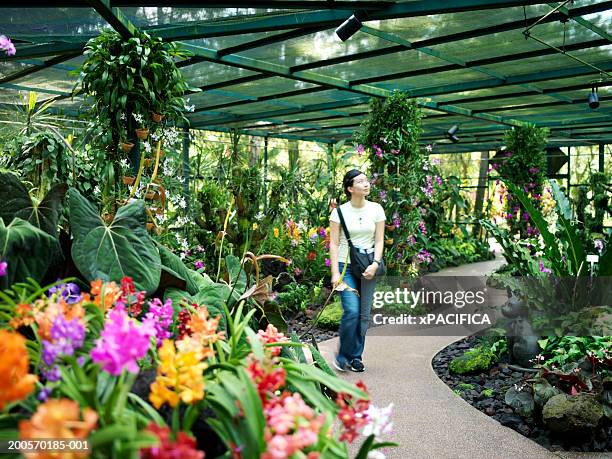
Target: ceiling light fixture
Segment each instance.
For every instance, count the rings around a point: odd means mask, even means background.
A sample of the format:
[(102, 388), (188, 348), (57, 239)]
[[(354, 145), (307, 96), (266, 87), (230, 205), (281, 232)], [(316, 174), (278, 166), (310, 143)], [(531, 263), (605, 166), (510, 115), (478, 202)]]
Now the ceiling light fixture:
[(357, 10), (359, 11), (354, 11), (353, 15), (352, 15), (337, 28), (336, 28), (335, 32), (339, 39), (344, 42), (356, 33), (362, 26), (363, 21), (366, 19), (367, 15), (365, 11)]
[(598, 108), (600, 104), (597, 91), (597, 87), (595, 86), (594, 86), (591, 93), (589, 94), (588, 99), (588, 104), (591, 109), (596, 109)]
[(447, 136), (449, 140), (453, 143), (458, 143), (459, 139), (456, 135), (459, 129), (458, 125), (453, 125), (447, 132)]

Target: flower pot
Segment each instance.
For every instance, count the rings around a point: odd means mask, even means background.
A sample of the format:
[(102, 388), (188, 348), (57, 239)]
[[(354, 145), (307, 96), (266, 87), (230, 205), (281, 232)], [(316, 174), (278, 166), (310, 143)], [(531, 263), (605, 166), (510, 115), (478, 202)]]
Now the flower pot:
[(155, 113), (152, 113), (151, 117), (154, 122), (159, 123), (164, 119), (165, 115), (154, 112)]
[(135, 178), (131, 176), (123, 176), (122, 179), (123, 184), (129, 186), (131, 186), (134, 182)]
[(137, 137), (141, 140), (145, 140), (148, 138), (149, 134), (149, 129), (136, 129), (136, 133)]
[(151, 167), (154, 163), (154, 159), (146, 158), (148, 159), (144, 159), (144, 165), (147, 167)]
[(385, 240), (385, 244), (390, 246), (391, 245), (393, 244), (393, 240), (394, 239), (390, 238)]
[(394, 231), (396, 229), (395, 225), (386, 225), (386, 230), (392, 232), (390, 231)]
[(156, 192), (154, 191), (149, 191), (145, 194), (144, 198), (148, 200), (152, 200), (156, 199)]
[(133, 143), (125, 142), (121, 142), (120, 144), (121, 148), (124, 153), (129, 153), (134, 146), (134, 144)]

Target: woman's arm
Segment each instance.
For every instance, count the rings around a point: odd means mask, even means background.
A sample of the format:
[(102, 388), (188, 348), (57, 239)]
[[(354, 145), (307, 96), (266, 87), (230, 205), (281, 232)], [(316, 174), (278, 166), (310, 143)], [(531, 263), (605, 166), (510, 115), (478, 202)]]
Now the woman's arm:
[(338, 268), (338, 260), (340, 233), (340, 224), (336, 222), (330, 221), (330, 234), (329, 255), (331, 267), (332, 285), (340, 276)]
[[(374, 260), (380, 260), (381, 262), (384, 246), (384, 241), (385, 221), (380, 221), (375, 224), (375, 243)], [(363, 272), (364, 278), (369, 279), (373, 279), (375, 276), (378, 269), (379, 264), (375, 261)]]

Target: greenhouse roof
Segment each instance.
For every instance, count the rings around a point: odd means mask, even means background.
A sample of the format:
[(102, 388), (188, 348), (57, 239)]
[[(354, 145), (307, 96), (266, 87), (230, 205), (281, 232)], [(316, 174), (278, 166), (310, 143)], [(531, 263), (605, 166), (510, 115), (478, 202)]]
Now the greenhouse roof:
[[(225, 131), (236, 129), (249, 134), (332, 143), (350, 137), (367, 114), (370, 97), (385, 97), (397, 88), (417, 97), (425, 113), (423, 143), (436, 143), (438, 152), (488, 150), (500, 147), (505, 129), (528, 122), (551, 128), (551, 145), (583, 145), (612, 143), (612, 33), (612, 1), (539, 2), (488, 0), (338, 1), (320, 0), (236, 1), (158, 0), (22, 1), (4, 0), (0, 9), (0, 33), (9, 36), (17, 46), (17, 55), (0, 57), (0, 107), (6, 113), (18, 104), (18, 91), (37, 91), (41, 100), (55, 99), (54, 109), (73, 116), (85, 109), (82, 97), (72, 95), (85, 43), (109, 26), (128, 37), (136, 28), (178, 43), (194, 55), (178, 64), (191, 86), (201, 89), (188, 96), (195, 109), (189, 116), (192, 128)], [(340, 41), (333, 30), (356, 11), (368, 14), (362, 28), (345, 42)], [(587, 96), (596, 85), (601, 106), (595, 110), (588, 107)], [(452, 145), (445, 135), (451, 125), (458, 125), (460, 142)]]

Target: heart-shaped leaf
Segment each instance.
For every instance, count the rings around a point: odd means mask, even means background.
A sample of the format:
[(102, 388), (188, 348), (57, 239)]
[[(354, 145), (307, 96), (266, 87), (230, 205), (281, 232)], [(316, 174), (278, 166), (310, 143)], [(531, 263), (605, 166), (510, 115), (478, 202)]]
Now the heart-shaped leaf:
[(0, 217), (0, 258), (8, 263), (8, 270), (7, 275), (0, 279), (3, 289), (16, 282), (25, 281), (29, 276), (39, 283), (45, 274), (54, 256), (59, 250), (59, 244), (55, 238), (21, 218), (16, 218), (6, 227), (4, 221)]
[(151, 294), (158, 288), (161, 274), (160, 256), (155, 243), (146, 231), (146, 210), (143, 200), (135, 200), (120, 208), (112, 222), (108, 224), (99, 216), (94, 206), (75, 189), (69, 190), (70, 220), (74, 238), (72, 249), (73, 260), (81, 273), (89, 280), (99, 279), (118, 282), (125, 276), (132, 277), (138, 289)]
[(51, 188), (42, 201), (37, 205), (33, 203), (26, 188), (15, 175), (8, 173), (0, 173), (0, 218), (4, 219), (5, 223), (9, 223), (14, 218), (20, 218), (43, 230), (47, 233), (57, 238), (57, 227), (61, 203), (67, 191), (67, 185), (63, 184), (58, 184)]

